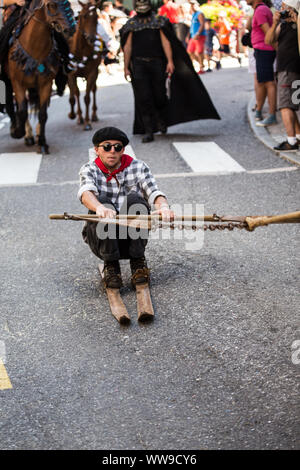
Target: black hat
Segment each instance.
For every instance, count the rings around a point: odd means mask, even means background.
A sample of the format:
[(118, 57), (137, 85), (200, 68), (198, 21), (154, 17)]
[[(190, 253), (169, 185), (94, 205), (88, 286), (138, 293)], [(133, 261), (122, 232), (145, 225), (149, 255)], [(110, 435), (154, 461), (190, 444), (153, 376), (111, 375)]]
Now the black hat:
[(119, 129), (115, 127), (104, 127), (95, 132), (92, 139), (94, 146), (98, 146), (101, 142), (108, 140), (117, 140), (121, 142), (125, 147), (129, 142), (129, 140), (124, 132)]

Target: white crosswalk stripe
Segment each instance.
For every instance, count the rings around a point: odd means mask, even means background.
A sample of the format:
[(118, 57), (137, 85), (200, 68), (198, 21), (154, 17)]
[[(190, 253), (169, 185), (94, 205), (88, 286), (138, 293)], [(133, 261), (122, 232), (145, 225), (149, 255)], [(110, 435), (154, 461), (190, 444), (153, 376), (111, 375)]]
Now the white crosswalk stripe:
[[(174, 142), (173, 145), (182, 157), (190, 167), (192, 171), (172, 173), (154, 174), (156, 179), (199, 177), (213, 175), (229, 175), (234, 173), (241, 174), (270, 174), (280, 172), (286, 172), (298, 170), (296, 166), (255, 170), (246, 170), (240, 165), (229, 155), (225, 152), (214, 142)], [(42, 160), (42, 155), (34, 152), (20, 152), (18, 153), (4, 153), (0, 154), (0, 186), (10, 186), (53, 185), (78, 184), (77, 180), (58, 182), (60, 183), (50, 182), (38, 183), (38, 178), (39, 170)], [(125, 153), (135, 158), (138, 158), (130, 144), (125, 149)], [(88, 149), (89, 161), (94, 160), (96, 155), (93, 147)]]
[(41, 163), (42, 155), (37, 153), (29, 152), (19, 152), (17, 153), (4, 153), (0, 154), (0, 184), (3, 185), (28, 184), (36, 183), (38, 178), (39, 168)]
[(214, 142), (173, 142), (174, 146), (181, 156), (194, 172), (205, 174), (223, 174), (244, 172), (246, 170), (240, 165), (227, 153), (218, 145)]

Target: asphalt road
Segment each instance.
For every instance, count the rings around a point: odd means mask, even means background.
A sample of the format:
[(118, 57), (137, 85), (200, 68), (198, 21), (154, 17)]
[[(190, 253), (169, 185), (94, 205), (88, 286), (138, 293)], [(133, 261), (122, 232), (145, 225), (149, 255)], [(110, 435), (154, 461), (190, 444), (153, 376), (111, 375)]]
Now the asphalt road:
[[(68, 118), (67, 96), (53, 101), (50, 108), (47, 133), (51, 154), (43, 157), (37, 184), (0, 187), (0, 279), (1, 291), (0, 338), (6, 349), (5, 367), (13, 388), (0, 391), (0, 449), (299, 449), (299, 364), (292, 360), (292, 343), (300, 339), (299, 318), (299, 227), (279, 225), (260, 228), (255, 231), (206, 232), (202, 250), (188, 251), (184, 240), (152, 240), (147, 246), (147, 256), (152, 275), (151, 289), (155, 315), (154, 323), (143, 325), (137, 323), (135, 297), (129, 286), (129, 265), (122, 263), (124, 284), (123, 297), (133, 321), (129, 327), (121, 327), (111, 315), (105, 294), (100, 284), (96, 258), (81, 239), (81, 222), (49, 221), (48, 214), (67, 211), (77, 213), (84, 210), (76, 198), (79, 167), (87, 161), (93, 132), (85, 132)], [(94, 128), (110, 125), (121, 127), (130, 137), (136, 156), (148, 162), (154, 174), (190, 172), (189, 167), (172, 146), (173, 141), (214, 141), (234, 158), (248, 172), (220, 176), (158, 177), (159, 184), (171, 203), (204, 203), (205, 213), (228, 213), (239, 215), (285, 213), (299, 209), (299, 171), (289, 171), (292, 165), (280, 159), (255, 139), (248, 126), (246, 108), (252, 92), (252, 78), (244, 67), (206, 74), (203, 79), (221, 116), (222, 121), (200, 121), (171, 127), (166, 136), (158, 135), (154, 142), (146, 145), (140, 142), (140, 136), (132, 136), (133, 100), (130, 84), (123, 84), (100, 88), (98, 96), (100, 122)], [(0, 153), (28, 151), (23, 142), (10, 139), (7, 124), (0, 132)], [(251, 170), (281, 169), (276, 172), (251, 172)]]

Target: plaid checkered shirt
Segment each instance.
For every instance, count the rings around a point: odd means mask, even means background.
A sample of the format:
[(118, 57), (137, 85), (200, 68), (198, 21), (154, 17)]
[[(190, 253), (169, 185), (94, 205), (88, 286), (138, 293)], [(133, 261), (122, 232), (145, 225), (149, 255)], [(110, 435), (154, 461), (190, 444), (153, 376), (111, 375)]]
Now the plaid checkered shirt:
[(116, 178), (113, 177), (110, 181), (107, 181), (107, 175), (103, 173), (93, 160), (82, 166), (79, 173), (80, 177), (80, 187), (78, 193), (78, 197), (81, 202), (82, 194), (86, 191), (91, 191), (95, 193), (96, 197), (101, 194), (107, 197), (113, 204), (119, 213), (125, 197), (131, 192), (134, 191), (146, 200), (151, 207), (158, 195), (166, 197), (165, 194), (158, 190), (157, 184), (152, 174), (148, 165), (143, 161), (134, 159), (129, 166), (122, 171), (116, 174)]

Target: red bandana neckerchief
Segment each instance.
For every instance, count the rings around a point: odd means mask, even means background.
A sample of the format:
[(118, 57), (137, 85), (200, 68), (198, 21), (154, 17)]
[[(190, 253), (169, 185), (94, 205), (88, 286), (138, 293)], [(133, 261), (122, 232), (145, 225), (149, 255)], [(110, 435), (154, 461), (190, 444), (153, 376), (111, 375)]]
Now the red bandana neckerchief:
[(107, 178), (107, 182), (111, 180), (114, 177), (118, 183), (117, 177), (115, 175), (120, 172), (122, 171), (130, 165), (133, 160), (133, 158), (126, 154), (123, 154), (121, 158), (121, 163), (120, 167), (115, 170), (111, 172), (108, 169), (104, 164), (98, 156), (95, 160), (96, 165), (99, 167), (102, 172), (108, 175)]

